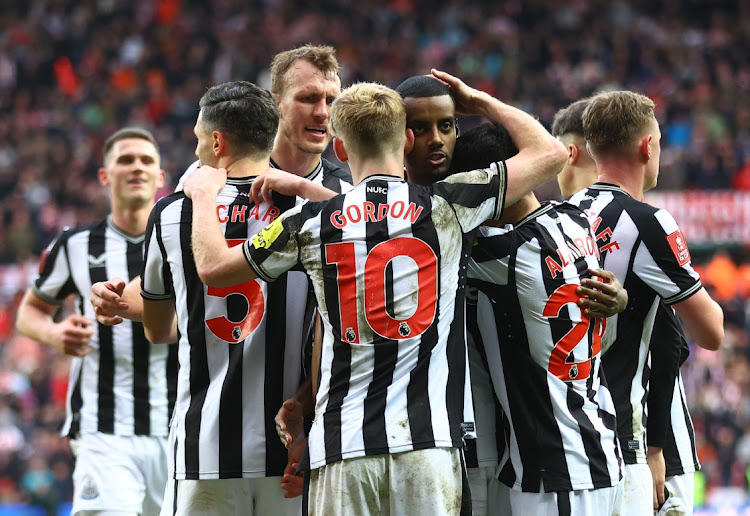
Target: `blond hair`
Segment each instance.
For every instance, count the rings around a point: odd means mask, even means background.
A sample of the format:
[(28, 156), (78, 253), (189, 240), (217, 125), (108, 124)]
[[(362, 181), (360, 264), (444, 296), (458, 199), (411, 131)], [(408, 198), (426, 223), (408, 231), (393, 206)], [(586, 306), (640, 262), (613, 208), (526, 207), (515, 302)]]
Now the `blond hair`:
[(300, 47), (278, 53), (272, 60), (270, 72), (271, 80), (271, 86), (270, 91), (275, 94), (282, 95), (288, 84), (287, 73), (293, 63), (299, 60), (305, 60), (317, 68), (325, 77), (334, 76), (340, 76), (340, 69), (339, 64), (335, 56), (335, 50), (332, 46), (307, 44)]
[(613, 91), (598, 94), (591, 99), (582, 116), (583, 128), (583, 135), (593, 152), (606, 152), (624, 150), (637, 141), (648, 129), (654, 118), (655, 104), (651, 99), (643, 95), (629, 91)]
[(405, 142), (406, 112), (403, 100), (399, 94), (390, 88), (377, 83), (361, 82), (346, 88), (333, 103), (331, 109), (331, 125), (333, 134), (345, 142), (350, 150), (362, 157), (372, 156), (385, 152), (400, 152)]

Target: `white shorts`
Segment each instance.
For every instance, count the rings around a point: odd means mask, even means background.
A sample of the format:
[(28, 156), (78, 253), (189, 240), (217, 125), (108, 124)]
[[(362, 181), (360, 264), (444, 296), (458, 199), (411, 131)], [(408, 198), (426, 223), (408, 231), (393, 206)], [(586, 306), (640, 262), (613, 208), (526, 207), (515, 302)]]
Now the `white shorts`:
[(490, 493), (488, 499), (488, 514), (519, 516), (608, 516), (613, 514), (621, 496), (621, 483), (616, 486), (596, 489), (544, 493), (522, 492), (511, 488), (498, 481)]
[(622, 502), (614, 514), (616, 516), (634, 516), (645, 515), (650, 516), (654, 514), (653, 501), (653, 481), (650, 469), (647, 464), (625, 464), (623, 470), (623, 481)]
[(81, 434), (78, 439), (69, 442), (76, 459), (73, 475), (74, 491), (71, 515), (84, 511), (119, 511), (137, 513), (145, 516), (158, 515), (161, 507), (167, 478), (167, 437), (135, 436), (120, 436), (101, 433)]
[(666, 487), (668, 488), (670, 495), (666, 502), (656, 514), (659, 516), (693, 516), (694, 482), (695, 473), (691, 472), (680, 475), (671, 476), (666, 478)]
[(249, 478), (212, 479), (206, 480), (179, 480), (169, 479), (165, 493), (161, 516), (264, 516), (268, 515), (289, 516), (301, 516), (301, 496), (289, 499), (283, 497), (285, 491), (280, 487), (282, 477), (256, 477)]
[(495, 474), (496, 470), (496, 466), (482, 466), (475, 468), (468, 468), (467, 472), (469, 485), (471, 494), (471, 499), (473, 512), (473, 516), (483, 516), (499, 514), (494, 507), (488, 507), (488, 497), (489, 493), (496, 489), (495, 485), (500, 483)]
[(462, 506), (462, 469), (459, 448), (431, 448), (399, 453), (347, 459), (323, 466), (312, 471), (310, 477), (308, 508), (310, 516), (390, 515), (429, 516), (460, 515)]

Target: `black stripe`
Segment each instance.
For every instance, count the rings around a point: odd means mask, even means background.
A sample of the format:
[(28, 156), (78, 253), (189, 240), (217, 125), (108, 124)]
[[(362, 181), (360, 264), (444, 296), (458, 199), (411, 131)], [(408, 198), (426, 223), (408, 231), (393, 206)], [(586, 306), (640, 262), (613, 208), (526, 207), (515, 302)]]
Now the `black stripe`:
[(472, 500), (470, 488), (470, 484), (468, 479), (467, 464), (462, 450), (459, 450), (459, 454), (461, 471), (462, 493), (462, 501), (459, 516), (472, 516), (473, 514)]
[[(429, 396), (429, 369), (432, 351), (439, 341), (440, 336), (438, 331), (439, 311), (436, 311), (433, 323), (420, 337), (418, 360), (416, 366), (412, 369), (407, 390), (407, 410), (411, 431), (412, 441), (414, 449), (434, 447), (434, 432), (431, 424), (432, 418), (432, 409)], [(451, 361), (455, 353), (456, 344), (451, 337), (455, 337), (452, 325), (446, 349), (447, 360), (449, 367), (449, 374), (446, 392), (446, 405), (452, 438), (456, 447), (463, 447), (461, 427), (463, 420), (463, 408), (464, 384), (462, 380), (458, 384), (455, 370), (460, 369), (461, 378), (465, 377), (465, 357), (460, 349), (456, 361)], [(424, 208), (416, 222), (412, 226), (412, 236), (425, 242), (436, 254), (438, 271), (441, 270), (442, 258), (436, 229), (432, 221), (432, 201), (429, 190), (409, 184), (409, 202)], [(462, 319), (457, 324), (463, 325), (463, 296), (456, 295), (456, 312), (460, 302)], [(437, 282), (438, 300), (441, 292), (441, 279), (438, 273)], [(465, 350), (463, 331), (460, 340), (460, 347)], [(460, 402), (460, 409), (456, 412), (451, 413)], [(457, 404), (456, 397), (461, 398)]]
[[(150, 397), (149, 372), (151, 345), (145, 336), (142, 324), (133, 322), (132, 327), (133, 386), (134, 406), (134, 434), (139, 435), (149, 435), (151, 431), (151, 423), (150, 418), (151, 414)], [(142, 243), (127, 242), (127, 257), (128, 279), (131, 280), (139, 275), (142, 268), (143, 258), (143, 247)]]
[(596, 429), (587, 415), (583, 410), (584, 399), (580, 396), (569, 386), (567, 396), (567, 403), (568, 409), (578, 424), (580, 431), (580, 436), (585, 450), (592, 481), (594, 488), (610, 487), (612, 483), (608, 467), (607, 457), (602, 445), (601, 435)]
[(205, 334), (205, 305), (203, 291), (203, 285), (200, 281), (192, 255), (191, 240), (192, 200), (185, 198), (183, 202), (180, 220), (180, 247), (182, 256), (188, 315), (187, 327), (190, 350), (189, 361), (190, 365), (189, 382), (191, 401), (185, 416), (185, 471), (186, 479), (197, 480), (199, 475), (200, 434), (202, 414), (210, 379), (207, 363), (207, 354)]
[(342, 340), (341, 316), (339, 302), (339, 291), (337, 269), (336, 265), (326, 265), (325, 243), (336, 243), (342, 241), (342, 232), (328, 222), (333, 211), (342, 209), (344, 196), (335, 198), (325, 205), (321, 213), (321, 253), (322, 261), (323, 289), (329, 321), (333, 329), (333, 341), (332, 350), (333, 354), (330, 377), (329, 398), (323, 418), (326, 456), (328, 463), (341, 460), (342, 447), (341, 438), (341, 408), (345, 397), (348, 393), (351, 373), (351, 347), (349, 343)]
[(287, 301), (288, 273), (285, 273), (274, 282), (268, 285), (266, 316), (265, 363), (264, 388), (264, 400), (266, 447), (266, 476), (281, 476), (287, 463), (288, 452), (277, 437), (274, 419), (284, 400), (283, 385), (285, 370), (285, 355), (287, 319)]
[[(373, 350), (374, 354), (373, 377), (368, 389), (367, 395), (364, 401), (364, 412), (363, 439), (367, 455), (389, 453), (387, 435), (385, 413), (388, 388), (392, 381), (398, 357), (398, 344), (395, 340), (380, 338), (375, 334)], [(380, 221), (366, 223), (366, 239), (368, 254), (375, 244), (389, 240), (387, 217)], [(371, 202), (376, 208), (380, 205), (388, 203), (388, 182), (379, 180), (368, 182), (366, 193), (366, 201)], [(398, 316), (394, 312), (393, 283), (393, 268), (390, 262), (386, 268), (386, 309), (391, 318)]]
[(173, 498), (173, 508), (172, 512), (173, 516), (176, 516), (177, 512), (178, 502), (177, 498), (178, 494), (178, 486), (179, 480), (175, 479), (174, 481)]
[[(244, 424), (242, 387), (243, 383), (245, 342), (234, 343), (216, 344), (224, 347), (228, 359), (227, 370), (222, 383), (219, 401), (218, 424), (219, 441), (218, 452), (219, 478), (242, 478), (243, 468), (243, 454), (237, 451), (243, 449), (243, 428)], [(248, 215), (254, 205), (248, 202), (249, 183), (244, 185), (233, 185), (242, 195), (237, 195), (227, 208), (227, 220), (225, 226), (225, 239), (230, 240), (247, 240), (247, 221)], [(231, 321), (239, 321), (248, 311), (247, 301), (243, 296), (231, 295), (226, 300), (227, 317)]]
[[(244, 343), (240, 343), (224, 343), (228, 357), (228, 364), (226, 374), (222, 383), (218, 415), (219, 423), (218, 428), (219, 432), (218, 448), (219, 478), (240, 478), (243, 470), (242, 464), (243, 454), (237, 451), (242, 450), (244, 417), (242, 400), (243, 368)], [(217, 342), (216, 346), (223, 346)]]
[[(466, 310), (466, 322), (467, 332), (471, 335), (474, 340), (474, 344), (490, 382), (494, 408), (495, 428), (495, 449), (497, 450), (498, 458), (502, 456), (506, 446), (505, 438), (502, 431), (503, 425), (503, 416), (502, 409), (497, 394), (497, 390), (492, 379), (489, 362), (486, 351), (485, 346), (478, 323), (478, 296), (482, 294), (476, 291), (474, 296), (467, 295)], [(469, 439), (467, 442), (467, 449), (466, 458), (468, 467), (478, 467), (478, 456), (471, 457), (469, 453), (469, 443), (477, 440)], [(474, 301), (470, 302), (469, 297), (474, 297)], [(474, 371), (470, 369), (470, 374), (474, 376)], [(477, 465), (472, 465), (471, 460), (475, 461)]]
[(71, 424), (69, 429), (68, 436), (71, 440), (77, 438), (80, 431), (80, 420), (81, 416), (80, 411), (83, 403), (82, 399), (81, 388), (83, 372), (83, 358), (78, 358), (77, 360), (81, 361), (81, 366), (76, 377), (69, 380), (72, 385), (71, 402)]
[(569, 491), (561, 491), (556, 493), (557, 501), (558, 516), (571, 516), (572, 511), (570, 497), (572, 493)]
[[(167, 383), (168, 411), (167, 416), (168, 426), (174, 411), (177, 395), (177, 381), (179, 370), (179, 358), (178, 356), (179, 344), (175, 343), (168, 346), (167, 365), (166, 367)], [(178, 342), (180, 339), (178, 330)]]
[[(110, 434), (114, 432), (114, 403), (114, 375), (115, 367), (113, 337), (113, 328), (97, 322), (99, 342), (98, 401), (98, 431)], [(106, 251), (106, 235), (107, 227), (106, 223), (101, 223), (90, 230), (88, 252), (90, 256), (101, 257)], [(102, 263), (100, 266), (89, 266), (91, 283), (107, 281), (107, 269)]]

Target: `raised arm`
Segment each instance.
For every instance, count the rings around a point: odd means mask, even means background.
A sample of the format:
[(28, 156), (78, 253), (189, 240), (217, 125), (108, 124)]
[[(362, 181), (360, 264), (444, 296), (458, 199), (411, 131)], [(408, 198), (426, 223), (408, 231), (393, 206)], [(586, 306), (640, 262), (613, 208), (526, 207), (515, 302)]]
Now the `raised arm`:
[(234, 285), (258, 278), (245, 259), (242, 246), (229, 247), (223, 234), (216, 215), (216, 196), (226, 182), (226, 170), (203, 166), (191, 173), (184, 183), (184, 192), (193, 202), (192, 235), (192, 248), (197, 271), (202, 282), (209, 286), (225, 287)]
[(467, 86), (463, 81), (449, 74), (432, 69), (432, 74), (450, 86), (454, 93), (456, 109), (459, 113), (480, 115), (492, 122), (498, 123), (506, 128), (519, 151), (516, 155), (506, 161), (508, 180), (505, 202), (506, 207), (513, 204), (537, 187), (556, 176), (561, 170), (567, 156), (566, 148), (555, 138), (535, 119), (523, 111), (504, 103), (488, 94)]
[(32, 290), (28, 290), (19, 306), (16, 321), (16, 328), (19, 333), (39, 342), (49, 345), (62, 353), (73, 356), (84, 356), (90, 352), (89, 343), (94, 331), (88, 328), (93, 323), (88, 318), (73, 314), (56, 323), (53, 318), (59, 307), (39, 297)]

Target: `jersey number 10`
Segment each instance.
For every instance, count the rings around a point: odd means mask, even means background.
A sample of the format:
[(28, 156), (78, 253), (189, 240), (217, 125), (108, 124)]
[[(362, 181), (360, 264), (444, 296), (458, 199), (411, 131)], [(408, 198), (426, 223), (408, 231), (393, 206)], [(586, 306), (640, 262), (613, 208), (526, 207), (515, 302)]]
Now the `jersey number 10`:
[[(387, 339), (400, 340), (417, 337), (426, 331), (434, 321), (437, 309), (438, 291), (438, 265), (435, 253), (424, 241), (411, 237), (399, 237), (376, 244), (367, 255), (364, 266), (364, 275), (357, 275), (355, 243), (326, 244), (325, 248), (327, 265), (336, 265), (338, 276), (338, 298), (340, 310), (341, 340), (353, 344), (360, 344), (359, 314), (364, 311), (366, 322), (373, 332)], [(418, 286), (416, 308), (413, 314), (403, 319), (396, 319), (387, 312), (386, 287), (386, 268), (391, 261), (400, 256), (411, 258), (417, 265), (417, 280)], [(358, 292), (364, 291), (365, 306), (360, 308)], [(399, 288), (398, 281), (394, 279), (393, 292)]]

